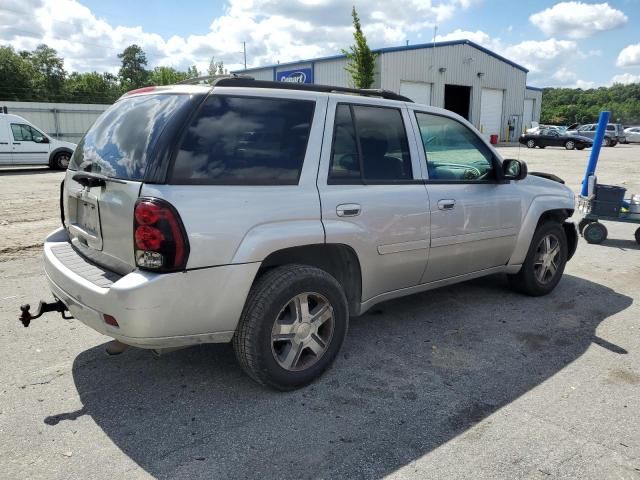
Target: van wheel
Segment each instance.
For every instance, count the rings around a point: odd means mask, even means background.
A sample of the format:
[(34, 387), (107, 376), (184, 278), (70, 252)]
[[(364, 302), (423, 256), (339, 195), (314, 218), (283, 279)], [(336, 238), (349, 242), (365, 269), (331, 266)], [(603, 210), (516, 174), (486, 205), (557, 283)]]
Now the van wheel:
[(336, 279), (324, 271), (313, 267), (302, 265), (287, 265), (270, 270), (256, 281), (249, 294), (237, 329), (233, 339), (233, 344), (237, 359), (245, 372), (259, 383), (283, 391), (296, 389), (308, 384), (319, 377), (334, 361), (342, 345), (348, 329), (348, 310), (346, 297), (342, 288)]
[(61, 170), (65, 170), (68, 168), (70, 161), (72, 155), (68, 152), (61, 152), (56, 155), (50, 163), (50, 167), (54, 169)]
[(568, 252), (567, 241), (563, 227), (559, 223), (547, 222), (539, 226), (534, 235), (527, 255), (520, 271), (514, 275), (509, 275), (509, 280), (512, 287), (519, 292), (532, 296), (541, 296), (550, 293), (560, 281), (566, 265)]

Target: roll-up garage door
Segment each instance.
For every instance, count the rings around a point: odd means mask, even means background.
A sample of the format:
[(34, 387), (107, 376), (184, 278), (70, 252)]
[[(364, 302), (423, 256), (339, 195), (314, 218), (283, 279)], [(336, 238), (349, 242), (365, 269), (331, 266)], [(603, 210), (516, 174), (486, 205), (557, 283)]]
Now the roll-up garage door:
[(533, 116), (535, 101), (534, 99), (525, 99), (524, 102), (523, 125), (524, 129), (528, 129), (532, 127)]
[(428, 105), (431, 105), (431, 84), (422, 82), (400, 81), (400, 94), (412, 99), (416, 103)]
[(503, 90), (492, 89), (488, 89), (482, 89), (481, 98), (481, 107), (480, 122), (481, 130), (485, 136), (496, 135), (500, 136), (502, 120)]

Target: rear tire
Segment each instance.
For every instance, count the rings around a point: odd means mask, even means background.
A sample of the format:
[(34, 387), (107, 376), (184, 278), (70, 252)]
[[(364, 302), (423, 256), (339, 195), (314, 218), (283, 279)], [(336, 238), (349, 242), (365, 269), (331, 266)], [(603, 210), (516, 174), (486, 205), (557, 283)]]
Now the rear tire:
[(578, 223), (578, 229), (580, 234), (582, 235), (583, 233), (584, 228), (592, 222), (591, 220), (588, 220), (584, 218)]
[(71, 157), (71, 153), (67, 152), (61, 152), (56, 154), (50, 163), (50, 168), (58, 170), (66, 170), (70, 162)]
[(552, 222), (546, 222), (539, 226), (533, 236), (527, 255), (520, 271), (516, 274), (508, 276), (512, 288), (524, 294), (532, 296), (541, 296), (550, 293), (560, 281), (566, 265), (568, 254), (567, 238), (562, 225)]
[(605, 226), (600, 223), (594, 222), (586, 226), (583, 231), (583, 236), (588, 243), (593, 244), (600, 244), (606, 240), (608, 232)]
[(323, 270), (303, 265), (288, 265), (271, 269), (256, 281), (249, 294), (237, 329), (233, 339), (233, 345), (238, 361), (245, 372), (258, 383), (283, 391), (291, 390), (307, 385), (319, 377), (334, 361), (345, 339), (348, 327), (348, 310), (346, 297), (342, 288), (336, 279)]

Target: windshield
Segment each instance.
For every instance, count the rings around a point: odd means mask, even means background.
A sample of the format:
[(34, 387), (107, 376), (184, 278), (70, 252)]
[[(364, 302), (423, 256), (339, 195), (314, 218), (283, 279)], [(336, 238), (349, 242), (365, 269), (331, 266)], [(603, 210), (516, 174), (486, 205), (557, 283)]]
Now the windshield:
[(114, 104), (101, 115), (85, 135), (75, 150), (69, 168), (73, 170), (82, 170), (105, 175), (109, 177), (138, 181), (144, 178), (145, 170), (155, 144), (171, 116), (189, 102), (190, 95), (164, 94), (136, 96), (122, 99)]

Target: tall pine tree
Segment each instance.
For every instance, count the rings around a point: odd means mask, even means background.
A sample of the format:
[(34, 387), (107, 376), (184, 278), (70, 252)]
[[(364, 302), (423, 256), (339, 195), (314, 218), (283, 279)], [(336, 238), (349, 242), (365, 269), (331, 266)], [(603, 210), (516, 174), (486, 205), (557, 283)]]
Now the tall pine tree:
[(343, 50), (343, 53), (348, 57), (349, 63), (344, 69), (350, 74), (354, 88), (371, 88), (374, 82), (376, 54), (372, 52), (362, 31), (360, 21), (354, 5), (352, 11), (355, 44), (350, 46), (349, 50)]

